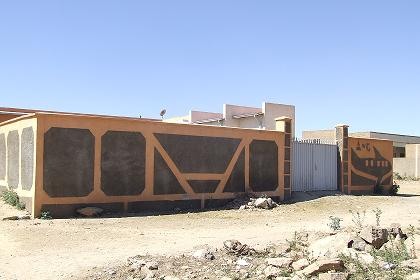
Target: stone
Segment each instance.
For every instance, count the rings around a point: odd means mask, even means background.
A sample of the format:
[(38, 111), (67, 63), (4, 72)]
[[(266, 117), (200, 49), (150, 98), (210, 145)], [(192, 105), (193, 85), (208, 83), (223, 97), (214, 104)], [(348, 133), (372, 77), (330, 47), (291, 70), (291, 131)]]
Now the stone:
[(219, 279), (221, 280), (233, 280), (233, 279), (229, 277), (224, 276)]
[(279, 276), (282, 271), (280, 268), (273, 266), (269, 266), (265, 269), (264, 270), (264, 275), (268, 278), (270, 279), (271, 278)]
[(198, 258), (196, 259), (210, 260), (214, 260), (215, 258), (214, 254), (208, 249), (201, 249), (194, 252), (193, 257)]
[(387, 270), (387, 271), (392, 270), (396, 268), (396, 265), (392, 263), (381, 261), (380, 260), (379, 265), (382, 269)]
[(356, 250), (352, 248), (348, 248), (346, 249), (345, 249), (341, 252), (344, 256), (349, 257), (353, 259), (357, 259), (363, 263), (363, 264), (368, 265), (372, 264), (375, 260), (373, 256), (366, 252), (361, 252)]
[(408, 260), (401, 262), (400, 266), (407, 268), (416, 270), (420, 271), (420, 259), (412, 259)]
[(295, 271), (299, 271), (305, 268), (310, 265), (309, 261), (307, 259), (303, 258), (304, 259), (301, 259), (297, 261), (292, 263), (292, 267)]
[(275, 267), (282, 268), (289, 268), (293, 261), (293, 259), (285, 257), (281, 257), (277, 258), (270, 258), (266, 259), (267, 264)]
[(248, 209), (248, 206), (247, 205), (243, 205), (241, 206), (240, 206), (239, 210), (244, 210)]
[(103, 209), (96, 207), (86, 207), (84, 208), (83, 208), (76, 210), (77, 213), (83, 216), (88, 217), (96, 217), (103, 213)]
[(339, 271), (343, 270), (344, 266), (344, 264), (342, 260), (336, 258), (334, 259), (319, 260), (305, 268), (306, 269), (302, 270), (302, 274), (306, 276), (313, 276), (320, 273), (327, 272), (335, 270), (335, 271)]
[(359, 235), (362, 239), (372, 246), (377, 249), (380, 249), (384, 244), (388, 242), (388, 230), (383, 228), (371, 226), (367, 226), (362, 229), (362, 230)]
[(318, 280), (344, 280), (348, 279), (348, 274), (340, 272), (336, 272), (332, 273), (325, 273), (319, 274)]
[(269, 207), (267, 198), (258, 198), (255, 202), (255, 207), (264, 209), (268, 209)]
[(344, 232), (340, 233), (334, 235), (325, 237), (314, 242), (308, 247), (308, 251), (313, 259), (326, 258), (337, 258), (343, 250), (349, 247), (349, 243), (354, 239), (350, 234)]
[(173, 276), (166, 276), (162, 279), (167, 280), (180, 280), (180, 278)]
[(356, 237), (352, 240), (351, 244), (351, 248), (352, 248), (358, 251), (365, 251), (367, 248), (367, 244), (362, 238)]
[(9, 220), (7, 221), (11, 221), (14, 220), (12, 221), (19, 220), (19, 216), (7, 216), (9, 217), (5, 217), (1, 220), (5, 221)]
[(147, 262), (145, 265), (145, 267), (149, 270), (158, 270), (158, 262), (154, 261), (150, 261), (152, 262)]
[(406, 238), (407, 240), (407, 235), (403, 233), (402, 228), (401, 230), (401, 225), (398, 223), (392, 223), (388, 229), (389, 234), (393, 236), (395, 239), (398, 235), (398, 237), (405, 240)]
[(236, 263), (238, 266), (249, 266), (249, 262), (244, 259), (238, 259)]
[(420, 280), (420, 273), (415, 273), (411, 275), (406, 278), (408, 280)]

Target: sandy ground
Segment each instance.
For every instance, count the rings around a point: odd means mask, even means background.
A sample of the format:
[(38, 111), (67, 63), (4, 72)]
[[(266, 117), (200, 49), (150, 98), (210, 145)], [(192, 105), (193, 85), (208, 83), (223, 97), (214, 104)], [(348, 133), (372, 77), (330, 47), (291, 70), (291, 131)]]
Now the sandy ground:
[[(197, 247), (207, 245), (220, 248), (225, 239), (236, 239), (253, 246), (265, 246), (270, 243), (281, 242), (292, 236), (294, 232), (302, 230), (313, 231), (328, 230), (329, 215), (343, 217), (343, 226), (352, 224), (352, 217), (348, 210), (360, 211), (367, 210), (367, 223), (374, 223), (375, 217), (372, 210), (379, 207), (383, 212), (381, 224), (399, 223), (404, 227), (412, 224), (419, 228), (420, 222), (420, 183), (403, 183), (398, 197), (372, 196), (346, 196), (335, 193), (312, 193), (298, 195), (295, 203), (285, 204), (273, 210), (252, 211), (248, 210), (225, 210), (171, 215), (115, 218), (49, 220), (0, 221), (0, 279), (79, 279), (94, 267), (119, 264), (129, 257), (139, 254), (171, 255), (190, 251)], [(0, 202), (0, 217), (13, 214), (17, 211)]]

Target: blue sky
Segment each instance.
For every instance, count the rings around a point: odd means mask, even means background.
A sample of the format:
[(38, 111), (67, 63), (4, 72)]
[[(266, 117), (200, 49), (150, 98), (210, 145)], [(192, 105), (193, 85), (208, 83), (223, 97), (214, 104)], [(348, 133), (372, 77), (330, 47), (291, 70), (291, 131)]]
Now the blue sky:
[(339, 123), (348, 123), (353, 131), (371, 130), (420, 135), (420, 1), (412, 0), (379, 1), (293, 0), (288, 1), (204, 0), (179, 1), (175, 0), (97, 1), (91, 0), (33, 1), (5, 0), (0, 2), (0, 106), (18, 107), (133, 116), (158, 117), (160, 110), (166, 108), (169, 116), (183, 115), (191, 109), (221, 112), (223, 103), (260, 106), (263, 101), (294, 104), (297, 111), (297, 130), (330, 128)]

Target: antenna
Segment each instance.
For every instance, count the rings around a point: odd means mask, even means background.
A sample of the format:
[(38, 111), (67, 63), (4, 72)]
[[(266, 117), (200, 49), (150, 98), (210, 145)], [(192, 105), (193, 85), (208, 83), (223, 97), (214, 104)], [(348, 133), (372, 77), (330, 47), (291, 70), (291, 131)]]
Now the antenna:
[(160, 115), (163, 121), (164, 116), (166, 113), (166, 109), (163, 109), (160, 113)]

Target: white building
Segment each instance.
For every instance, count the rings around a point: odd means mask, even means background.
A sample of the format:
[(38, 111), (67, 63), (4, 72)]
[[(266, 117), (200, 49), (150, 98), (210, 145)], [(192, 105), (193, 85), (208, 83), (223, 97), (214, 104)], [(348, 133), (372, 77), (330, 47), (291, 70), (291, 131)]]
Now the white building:
[(207, 125), (215, 125), (231, 127), (260, 129), (269, 130), (276, 130), (276, 123), (275, 119), (279, 117), (288, 117), (292, 119), (292, 135), (294, 138), (295, 124), (295, 106), (280, 104), (263, 102), (261, 108), (226, 104), (223, 105), (223, 113), (206, 112), (194, 110), (191, 110), (188, 115), (184, 116), (165, 119), (164, 122), (181, 123)]

